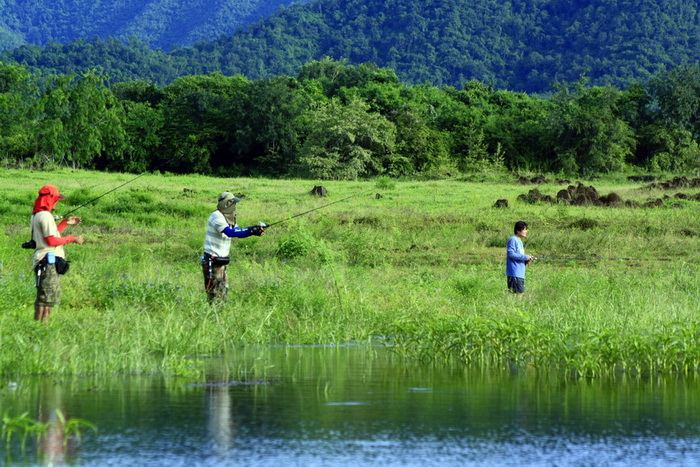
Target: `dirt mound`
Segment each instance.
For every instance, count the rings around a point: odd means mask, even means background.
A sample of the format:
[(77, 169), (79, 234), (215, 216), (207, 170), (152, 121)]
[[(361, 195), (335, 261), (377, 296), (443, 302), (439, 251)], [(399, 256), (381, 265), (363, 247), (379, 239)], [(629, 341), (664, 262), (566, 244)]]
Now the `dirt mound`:
[(314, 186), (312, 190), (309, 193), (312, 195), (322, 197), (326, 197), (328, 194), (328, 190), (323, 186)]
[[(664, 206), (664, 201), (660, 198), (643, 203), (631, 200), (624, 201), (618, 194), (614, 192), (601, 196), (594, 186), (586, 186), (580, 182), (575, 185), (570, 185), (565, 189), (560, 190), (554, 199), (548, 195), (544, 195), (536, 188), (532, 189), (526, 194), (522, 194), (517, 197), (518, 200), (531, 204), (540, 203), (563, 203), (578, 206), (626, 207), (657, 207)], [(700, 202), (700, 193), (692, 197), (681, 198), (679, 193), (676, 197), (680, 199), (696, 199)], [(682, 207), (678, 204), (674, 204), (674, 207)]]
[(560, 190), (557, 194), (555, 199), (548, 195), (542, 195), (538, 189), (532, 189), (526, 194), (519, 195), (517, 199), (523, 201), (530, 203), (547, 202), (560, 202), (575, 205), (613, 205), (621, 202), (620, 197), (615, 193), (602, 197), (598, 193), (595, 187), (591, 186), (586, 186), (577, 181), (577, 185), (570, 185), (565, 189)]
[(650, 189), (661, 189), (666, 190), (682, 188), (700, 188), (700, 178), (689, 178), (685, 176), (680, 176), (663, 182), (655, 183), (651, 183), (643, 188)]
[[(536, 184), (547, 184), (551, 182), (543, 175), (536, 175), (535, 177), (529, 178), (523, 176), (519, 176), (518, 179), (519, 183), (523, 185)], [(572, 183), (566, 179), (556, 179), (554, 183), (559, 184), (567, 184)]]
[(694, 201), (700, 201), (700, 193), (697, 193), (693, 195), (681, 193), (674, 194), (674, 198), (679, 199)]
[(548, 195), (544, 195), (536, 188), (531, 190), (526, 194), (522, 194), (517, 197), (518, 200), (526, 202), (532, 204), (540, 202), (553, 202), (553, 198)]

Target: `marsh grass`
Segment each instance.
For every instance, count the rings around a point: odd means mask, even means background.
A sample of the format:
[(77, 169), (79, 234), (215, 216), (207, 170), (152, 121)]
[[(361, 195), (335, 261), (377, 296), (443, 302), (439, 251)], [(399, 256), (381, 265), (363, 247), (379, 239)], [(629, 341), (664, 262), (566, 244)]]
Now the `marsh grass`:
[(5, 444), (5, 462), (12, 463), (16, 460), (12, 458), (12, 442), (14, 438), (19, 438), (20, 452), (23, 459), (26, 455), (26, 446), (29, 439), (34, 439), (37, 446), (49, 430), (53, 429), (58, 431), (62, 440), (64, 449), (68, 444), (70, 439), (76, 439), (80, 443), (84, 430), (88, 429), (97, 434), (97, 427), (89, 421), (82, 419), (66, 417), (60, 409), (56, 408), (53, 412), (56, 418), (56, 422), (44, 422), (31, 418), (28, 411), (16, 416), (11, 416), (11, 409), (5, 410), (1, 419), (0, 434)]
[[(430, 359), (460, 357), (463, 361), (527, 367), (591, 375), (617, 371), (639, 372), (697, 372), (700, 351), (697, 301), (700, 295), (696, 228), (700, 215), (699, 204), (687, 201), (682, 208), (611, 208), (517, 203), (516, 197), (528, 189), (504, 177), (483, 184), (465, 181), (410, 181), (324, 182), (330, 197), (321, 199), (308, 195), (314, 181), (209, 178), (200, 176), (148, 175), (78, 211), (84, 222), (66, 233), (82, 233), (87, 243), (66, 246), (72, 270), (63, 278), (63, 300), (46, 325), (32, 322), (34, 294), (30, 252), (18, 246), (29, 239), (28, 219), (37, 188), (50, 181), (69, 197), (57, 206), (60, 215), (128, 180), (130, 175), (82, 171), (30, 172), (0, 171), (0, 211), (3, 217), (0, 272), (0, 374), (98, 374), (136, 372), (195, 376), (199, 370), (191, 356), (226, 354), (256, 344), (333, 344), (368, 341), (380, 335), (400, 353)], [(233, 242), (229, 300), (224, 306), (209, 306), (204, 298), (199, 260), (206, 219), (215, 207), (215, 196), (226, 189), (244, 197), (238, 212), (240, 225), (274, 222), (357, 193), (361, 195), (269, 228), (266, 235)], [(516, 220), (527, 220), (531, 230), (525, 242), (527, 253), (547, 257), (631, 258), (635, 260), (541, 261), (528, 268), (527, 295), (520, 300), (505, 291), (504, 248)], [(592, 181), (601, 193), (614, 192), (641, 202), (659, 195), (618, 179)], [(560, 186), (538, 186), (542, 193), (555, 196)], [(500, 197), (510, 201), (508, 210), (491, 207)]]

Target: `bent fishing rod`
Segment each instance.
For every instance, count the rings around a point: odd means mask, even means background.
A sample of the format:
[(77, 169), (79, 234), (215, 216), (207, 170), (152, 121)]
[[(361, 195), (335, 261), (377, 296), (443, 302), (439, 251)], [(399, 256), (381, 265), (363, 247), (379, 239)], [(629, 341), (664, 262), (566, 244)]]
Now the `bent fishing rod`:
[(335, 201), (315, 208), (301, 213), (296, 214), (287, 218), (268, 224), (261, 223), (261, 227), (268, 228), (274, 225), (276, 225), (307, 214), (327, 207), (332, 205), (349, 199), (365, 193), (357, 193), (355, 194)]
[(92, 199), (70, 211), (61, 216), (55, 216), (54, 218), (57, 220), (62, 219), (82, 208), (115, 191), (145, 175), (150, 173), (178, 159), (183, 156), (180, 156), (166, 161), (152, 169), (152, 171), (146, 171), (114, 188)]

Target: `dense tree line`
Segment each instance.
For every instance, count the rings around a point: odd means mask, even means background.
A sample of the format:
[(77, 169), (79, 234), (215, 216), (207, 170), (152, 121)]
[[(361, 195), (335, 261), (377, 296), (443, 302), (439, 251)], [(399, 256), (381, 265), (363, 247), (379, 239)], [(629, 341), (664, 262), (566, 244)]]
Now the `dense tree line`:
[(5, 166), (65, 165), (106, 170), (144, 171), (167, 164), (165, 170), (184, 173), (349, 179), (379, 175), (438, 176), (494, 169), (554, 171), (569, 174), (595, 174), (636, 166), (648, 169), (681, 171), (698, 168), (700, 128), (700, 67), (680, 67), (623, 90), (608, 86), (591, 86), (584, 80), (557, 85), (552, 96), (544, 98), (518, 92), (499, 90), (476, 80), (469, 81), (461, 88), (403, 84), (393, 71), (370, 64), (354, 65), (326, 59), (307, 63), (298, 75), (251, 80), (240, 75), (229, 77), (219, 73), (181, 77), (163, 88), (144, 81), (119, 82), (108, 86), (98, 74), (36, 76), (21, 66), (0, 64), (0, 158)]
[(465, 81), (475, 79), (496, 88), (535, 93), (548, 93), (553, 82), (573, 82), (586, 75), (593, 84), (624, 88), (681, 65), (691, 65), (700, 61), (700, 6), (693, 0), (637, 0), (510, 0), (390, 0), (379, 2), (368, 0), (315, 0), (292, 5), (231, 35), (169, 51), (153, 50), (143, 43), (149, 36), (124, 41), (107, 38), (80, 39), (67, 44), (50, 43), (43, 47), (28, 44), (0, 55), (0, 60), (55, 74), (79, 73), (98, 68), (113, 81), (144, 79), (165, 86), (178, 77), (219, 71), (228, 76), (240, 74), (255, 80), (282, 75), (296, 76), (307, 62), (327, 57), (356, 64), (369, 62), (394, 70), (404, 83), (462, 86)]
[(77, 39), (98, 37), (102, 38), (115, 37), (125, 40), (135, 37), (148, 43), (153, 47), (167, 49), (173, 46), (191, 45), (196, 42), (213, 39), (225, 34), (231, 34), (237, 29), (272, 14), (282, 6), (292, 4), (293, 0), (124, 0), (118, 2), (107, 0), (0, 0), (0, 50), (15, 48), (24, 44), (44, 46), (49, 43), (68, 43)]

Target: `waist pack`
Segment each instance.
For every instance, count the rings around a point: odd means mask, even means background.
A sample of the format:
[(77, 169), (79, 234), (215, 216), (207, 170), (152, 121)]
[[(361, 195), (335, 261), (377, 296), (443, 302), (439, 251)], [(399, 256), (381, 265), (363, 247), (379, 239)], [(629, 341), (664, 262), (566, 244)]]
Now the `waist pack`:
[(206, 253), (202, 257), (202, 264), (206, 266), (210, 261), (212, 266), (218, 267), (228, 265), (230, 262), (230, 257), (219, 257), (210, 255)]
[[(56, 256), (55, 259), (55, 264), (56, 272), (61, 275), (66, 274), (69, 269), (70, 263), (62, 257)], [(35, 272), (45, 271), (47, 267), (52, 266), (48, 262), (45, 256), (35, 267)]]
[(56, 272), (61, 275), (65, 274), (69, 269), (70, 263), (69, 265), (69, 261), (66, 260), (62, 257), (56, 256), (55, 260)]

